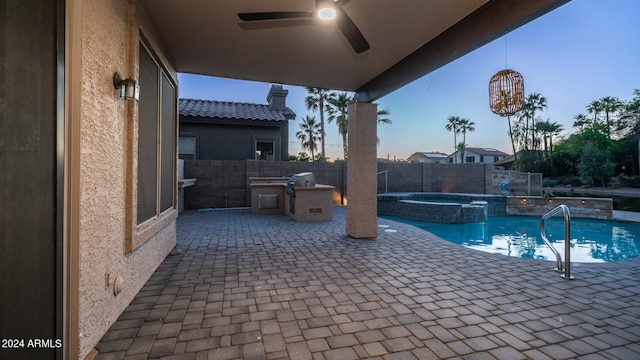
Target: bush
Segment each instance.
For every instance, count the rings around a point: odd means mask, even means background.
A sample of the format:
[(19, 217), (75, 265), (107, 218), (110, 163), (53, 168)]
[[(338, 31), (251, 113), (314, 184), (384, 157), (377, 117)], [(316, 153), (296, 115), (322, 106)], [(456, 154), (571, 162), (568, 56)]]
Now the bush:
[(636, 176), (626, 176), (624, 177), (620, 177), (621, 182), (625, 187), (640, 188), (640, 177)]
[(580, 177), (574, 176), (565, 176), (558, 179), (560, 185), (569, 185), (573, 187), (578, 187), (582, 185), (582, 181), (581, 181)]
[(584, 182), (589, 185), (600, 186), (605, 186), (605, 180), (615, 172), (615, 164), (611, 163), (609, 151), (602, 151), (595, 145), (591, 144), (587, 144), (583, 149), (578, 167), (578, 171)]

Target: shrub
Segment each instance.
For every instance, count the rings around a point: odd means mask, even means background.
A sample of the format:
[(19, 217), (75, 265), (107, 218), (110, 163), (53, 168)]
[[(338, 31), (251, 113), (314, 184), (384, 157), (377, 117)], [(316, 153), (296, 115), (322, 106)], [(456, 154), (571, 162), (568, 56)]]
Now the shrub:
[(582, 185), (582, 181), (581, 181), (580, 177), (574, 176), (565, 176), (558, 179), (559, 183), (563, 185), (569, 185), (573, 187), (578, 187)]
[(629, 176), (627, 177), (620, 177), (621, 182), (625, 187), (640, 188), (640, 177), (636, 176)]
[(581, 158), (578, 167), (578, 171), (584, 182), (589, 185), (599, 186), (605, 186), (605, 180), (615, 172), (615, 164), (612, 163), (610, 159), (610, 155), (609, 151), (600, 151), (597, 146), (592, 144), (587, 144), (583, 149)]

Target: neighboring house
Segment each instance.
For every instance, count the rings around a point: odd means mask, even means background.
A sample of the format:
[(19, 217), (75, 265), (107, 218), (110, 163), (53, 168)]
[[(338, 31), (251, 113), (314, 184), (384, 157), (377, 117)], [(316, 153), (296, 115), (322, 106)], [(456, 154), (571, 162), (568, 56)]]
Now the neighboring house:
[(511, 170), (513, 169), (513, 165), (515, 161), (515, 156), (513, 155), (508, 155), (510, 156), (506, 157), (499, 161), (495, 163), (496, 167), (500, 166), (501, 167), (505, 170)]
[[(522, 150), (517, 152), (518, 158), (520, 160), (530, 158), (532, 157), (540, 159), (543, 158), (544, 154), (542, 150)], [(509, 156), (499, 161), (494, 165), (501, 167), (506, 170), (513, 170), (514, 165), (516, 158), (514, 155), (509, 155)]]
[(280, 85), (272, 85), (267, 97), (268, 104), (258, 104), (204, 100), (184, 99), (179, 99), (179, 158), (184, 159), (215, 160), (243, 160), (250, 159), (276, 161), (288, 161), (288, 148), (289, 120), (295, 119), (295, 113), (285, 105), (288, 92)]
[[(464, 163), (479, 163), (492, 164), (496, 163), (509, 156), (509, 154), (503, 152), (492, 148), (485, 148), (469, 147), (464, 150)], [(462, 151), (457, 151), (447, 157), (448, 163), (463, 163), (462, 158)]]
[(413, 154), (408, 158), (408, 162), (417, 163), (441, 164), (447, 163), (447, 155), (442, 153), (436, 152), (417, 152)]

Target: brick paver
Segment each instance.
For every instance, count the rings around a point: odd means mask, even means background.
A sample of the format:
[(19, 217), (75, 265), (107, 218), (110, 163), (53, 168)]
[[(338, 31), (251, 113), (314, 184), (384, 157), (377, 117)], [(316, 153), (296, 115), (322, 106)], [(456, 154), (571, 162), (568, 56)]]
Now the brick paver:
[(347, 359), (351, 358), (410, 359), (457, 358), (501, 359), (548, 358), (623, 359), (640, 358), (640, 259), (608, 264), (580, 264), (573, 267), (574, 281), (560, 279), (550, 262), (514, 258), (484, 253), (451, 244), (417, 228), (383, 219), (376, 240), (354, 240), (345, 235), (345, 208), (335, 207), (333, 221), (298, 224), (284, 215), (254, 215), (247, 209), (218, 210), (206, 212), (187, 211), (178, 218), (178, 247), (183, 253), (166, 259), (97, 346), (99, 359), (181, 358), (198, 359)]

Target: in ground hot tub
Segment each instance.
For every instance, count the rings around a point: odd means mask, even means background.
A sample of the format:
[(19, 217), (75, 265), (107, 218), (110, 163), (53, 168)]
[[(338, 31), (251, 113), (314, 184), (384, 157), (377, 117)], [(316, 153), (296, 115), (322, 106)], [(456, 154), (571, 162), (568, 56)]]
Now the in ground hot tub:
[(491, 215), (505, 215), (505, 201), (503, 196), (468, 194), (430, 193), (401, 193), (399, 194), (384, 194), (378, 195), (377, 208), (379, 215), (397, 216), (408, 219), (436, 223), (471, 223), (484, 222)]

